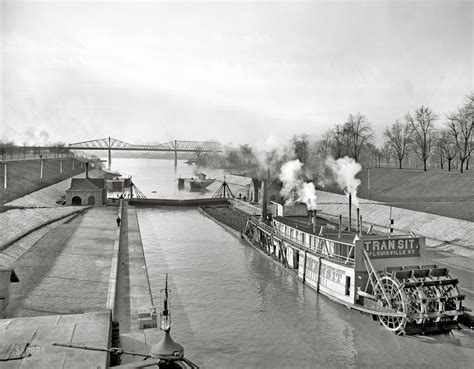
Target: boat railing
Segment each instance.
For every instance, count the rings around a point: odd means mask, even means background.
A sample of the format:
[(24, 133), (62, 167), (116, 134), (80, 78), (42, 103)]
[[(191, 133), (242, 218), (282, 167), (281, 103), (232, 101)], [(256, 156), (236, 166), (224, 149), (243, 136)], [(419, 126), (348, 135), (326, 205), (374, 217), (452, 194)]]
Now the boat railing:
[[(309, 245), (294, 237), (291, 237), (284, 233), (253, 217), (249, 217), (251, 222), (265, 232), (296, 246), (303, 251), (306, 251), (314, 254), (318, 256), (322, 256), (342, 264), (353, 266), (355, 262), (354, 259), (354, 244), (335, 241), (331, 239), (316, 235), (312, 235), (318, 240), (318, 246)], [(339, 254), (330, 250), (329, 244), (337, 245), (346, 249), (346, 255)]]

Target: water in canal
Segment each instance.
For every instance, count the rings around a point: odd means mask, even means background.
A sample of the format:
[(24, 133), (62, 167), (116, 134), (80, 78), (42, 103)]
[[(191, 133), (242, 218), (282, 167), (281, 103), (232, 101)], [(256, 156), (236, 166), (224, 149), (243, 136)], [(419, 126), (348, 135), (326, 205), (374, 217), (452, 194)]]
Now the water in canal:
[[(392, 367), (471, 368), (474, 361), (474, 334), (469, 331), (457, 331), (450, 335), (403, 337), (395, 336), (368, 317), (339, 305), (304, 285), (278, 265), (195, 209), (157, 208), (139, 210), (139, 220), (152, 288), (157, 304), (160, 290), (163, 286), (165, 273), (169, 273), (173, 319), (172, 337), (185, 347), (185, 355), (203, 368), (368, 368)], [(157, 160), (115, 159), (116, 168), (124, 174), (133, 174), (134, 181), (149, 197), (156, 186), (158, 197), (186, 197), (196, 195), (176, 191), (176, 178), (181, 171), (186, 176), (193, 171), (181, 162), (176, 171), (172, 161)]]

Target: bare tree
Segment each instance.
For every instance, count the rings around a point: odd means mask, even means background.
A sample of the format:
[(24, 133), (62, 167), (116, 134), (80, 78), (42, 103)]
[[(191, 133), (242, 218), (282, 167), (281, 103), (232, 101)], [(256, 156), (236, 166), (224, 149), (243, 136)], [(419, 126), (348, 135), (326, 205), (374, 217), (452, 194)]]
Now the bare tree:
[(357, 162), (359, 157), (361, 150), (364, 145), (372, 140), (374, 136), (373, 131), (369, 122), (368, 121), (366, 116), (357, 113), (356, 115), (349, 114), (348, 120), (344, 125), (344, 132), (346, 136), (346, 142), (348, 155), (353, 157)]
[(456, 156), (458, 151), (457, 146), (451, 131), (447, 129), (444, 129), (439, 132), (438, 138), (436, 142), (436, 147), (437, 147), (441, 157), (441, 169), (443, 169), (443, 159), (446, 159), (448, 163), (448, 171), (451, 171), (451, 166), (452, 161)]
[(428, 107), (422, 106), (416, 110), (413, 115), (409, 111), (406, 115), (405, 118), (408, 124), (410, 124), (413, 131), (413, 149), (423, 163), (425, 172), (427, 169), (427, 161), (431, 154), (434, 142), (434, 134), (435, 130), (434, 123), (437, 119), (437, 115)]
[(341, 157), (342, 157), (345, 138), (345, 134), (344, 127), (337, 123), (335, 127), (332, 131), (332, 135), (334, 148), (335, 158), (337, 159)]
[(409, 147), (412, 130), (411, 126), (408, 122), (404, 124), (397, 120), (391, 127), (387, 127), (384, 132), (384, 136), (388, 139), (388, 141), (392, 147), (393, 151), (399, 162), (399, 168), (402, 169), (402, 161), (406, 154)]
[(463, 174), (464, 162), (468, 161), (474, 148), (472, 143), (473, 135), (474, 93), (471, 93), (467, 98), (466, 105), (458, 109), (456, 113), (451, 113), (447, 116), (448, 120), (447, 126), (451, 131), (454, 136), (459, 156), (460, 164), (460, 172)]
[(291, 138), (290, 143), (295, 153), (296, 157), (301, 163), (305, 163), (307, 155), (308, 155), (309, 137), (307, 134), (304, 133), (299, 135), (295, 135)]
[(321, 139), (318, 143), (317, 148), (317, 152), (320, 156), (325, 157), (329, 152), (331, 148), (333, 135), (333, 129), (332, 131), (331, 129), (324, 132)]
[(367, 143), (364, 147), (364, 148), (360, 157), (359, 158), (360, 161), (364, 163), (368, 166), (372, 166), (377, 167), (377, 163), (378, 163), (380, 167), (380, 159), (381, 155), (380, 151), (376, 146), (371, 143)]
[(393, 152), (393, 150), (392, 146), (389, 141), (388, 143), (387, 140), (383, 145), (380, 151), (381, 157), (382, 155), (385, 159), (387, 168), (390, 164), (390, 160), (392, 156)]
[(241, 157), (242, 155), (242, 161), (244, 165), (250, 165), (255, 161), (255, 157), (253, 149), (251, 146), (247, 144), (244, 144), (239, 146)]

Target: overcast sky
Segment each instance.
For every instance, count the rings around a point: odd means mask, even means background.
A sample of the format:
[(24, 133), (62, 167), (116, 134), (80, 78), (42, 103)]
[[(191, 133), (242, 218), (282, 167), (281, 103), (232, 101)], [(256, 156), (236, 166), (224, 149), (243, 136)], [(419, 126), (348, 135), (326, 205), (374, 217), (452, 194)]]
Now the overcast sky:
[(53, 2), (34, 1), (22, 2), (1, 0), (1, 124), (0, 139), (12, 139), (21, 144), (60, 141), (68, 143), (111, 136), (132, 143), (166, 142), (172, 140), (217, 140), (223, 143), (255, 145), (273, 134), (286, 143), (293, 134), (307, 133), (316, 139), (327, 129), (344, 122), (349, 113), (361, 113), (367, 116), (376, 131), (378, 145), (382, 142), (383, 129), (419, 106), (427, 105), (440, 115), (440, 126), (445, 114), (462, 104), (465, 95), (473, 90), (473, 1), (409, 1), (205, 2)]

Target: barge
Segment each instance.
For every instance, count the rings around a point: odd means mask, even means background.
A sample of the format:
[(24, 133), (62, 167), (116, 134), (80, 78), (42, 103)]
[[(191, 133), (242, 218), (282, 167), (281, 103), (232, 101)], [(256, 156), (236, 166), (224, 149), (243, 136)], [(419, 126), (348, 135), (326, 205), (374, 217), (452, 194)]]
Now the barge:
[(451, 277), (448, 270), (427, 262), (425, 255), (425, 238), (410, 235), (373, 234), (370, 228), (364, 233), (362, 229), (361, 218), (357, 217), (357, 225), (354, 230), (351, 226), (343, 226), (341, 218), (338, 225), (316, 215), (316, 210), (306, 211), (306, 205), (289, 207), (284, 212), (285, 206), (273, 202), (273, 216), (263, 221), (257, 216), (249, 216), (242, 237), (255, 247), (293, 271), (303, 283), (336, 302), (369, 315), (380, 322), (385, 328), (397, 334), (415, 334), (437, 332), (447, 332), (459, 328), (458, 319), (463, 313), (462, 303), (464, 296), (459, 293), (457, 286), (458, 280)]
[(200, 191), (206, 189), (210, 184), (214, 183), (216, 179), (214, 178), (208, 178), (206, 174), (202, 173), (196, 173), (196, 177), (188, 178), (178, 178), (178, 187), (181, 188), (185, 188), (190, 191)]

